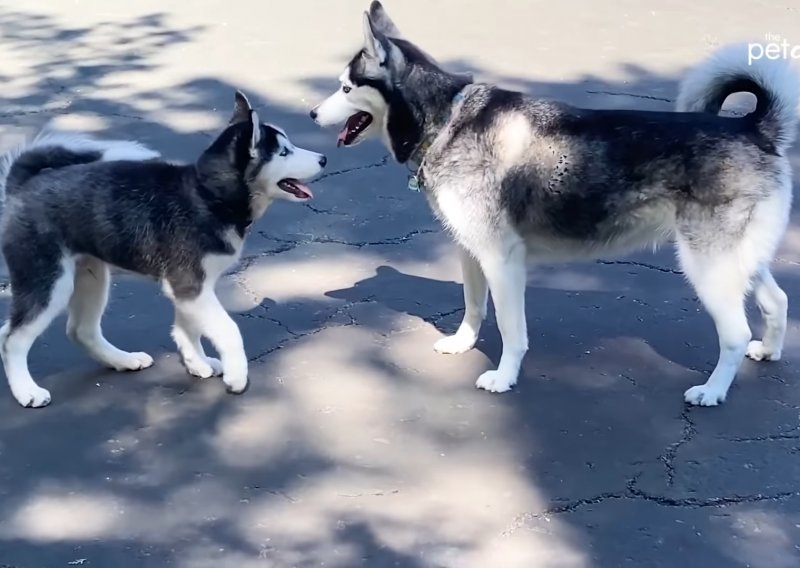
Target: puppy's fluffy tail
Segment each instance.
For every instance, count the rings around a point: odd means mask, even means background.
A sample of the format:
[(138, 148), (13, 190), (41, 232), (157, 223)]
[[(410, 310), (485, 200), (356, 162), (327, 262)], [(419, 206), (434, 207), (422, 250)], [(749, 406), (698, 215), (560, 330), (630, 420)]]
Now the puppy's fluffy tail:
[(705, 112), (718, 113), (727, 96), (737, 92), (749, 92), (757, 98), (756, 110), (742, 119), (752, 121), (759, 132), (774, 143), (777, 149), (782, 153), (791, 145), (795, 138), (800, 108), (800, 76), (792, 67), (787, 58), (769, 59), (762, 53), (758, 59), (754, 59), (751, 44), (737, 43), (720, 48), (686, 75), (681, 83), (677, 105), (678, 112)]
[(126, 160), (139, 161), (160, 158), (158, 153), (136, 142), (115, 140), (96, 140), (84, 135), (61, 133), (46, 131), (41, 133), (32, 140), (9, 151), (0, 158), (0, 195), (2, 199), (23, 187), (26, 182), (46, 169), (53, 169), (99, 161), (115, 161)]

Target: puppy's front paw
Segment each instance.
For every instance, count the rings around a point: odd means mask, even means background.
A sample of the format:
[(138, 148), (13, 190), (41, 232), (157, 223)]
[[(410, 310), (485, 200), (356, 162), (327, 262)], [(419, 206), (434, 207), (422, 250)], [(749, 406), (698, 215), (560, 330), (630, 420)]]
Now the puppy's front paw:
[(27, 388), (12, 390), (13, 395), (17, 401), (22, 407), (39, 408), (47, 406), (51, 401), (51, 396), (48, 390), (42, 388), (34, 384)]
[(242, 394), (248, 387), (248, 365), (246, 357), (243, 353), (241, 357), (237, 357), (230, 359), (226, 359), (223, 368), (223, 380), (229, 393)]
[(434, 344), (434, 350), (441, 354), (460, 354), (471, 350), (474, 346), (477, 340), (477, 336), (473, 334), (463, 333), (456, 333), (456, 334), (442, 338)]
[(149, 354), (142, 352), (123, 352), (117, 357), (109, 362), (114, 369), (121, 372), (130, 371), (136, 371), (148, 368), (154, 364), (154, 360)]
[(517, 383), (517, 374), (512, 375), (496, 370), (491, 370), (483, 373), (478, 379), (476, 383), (476, 387), (492, 392), (499, 393), (505, 392), (511, 389)]
[(214, 376), (221, 376), (223, 373), (222, 363), (217, 359), (209, 357), (205, 357), (183, 361), (187, 372), (191, 375), (204, 379)]
[(704, 384), (691, 387), (685, 392), (684, 397), (685, 401), (690, 404), (696, 406), (716, 406), (725, 401), (727, 391), (723, 392), (713, 387), (709, 387), (708, 384)]
[(746, 353), (747, 357), (755, 361), (779, 361), (782, 354), (780, 350), (770, 350), (765, 347), (762, 341), (758, 340), (754, 340), (749, 343)]
[(223, 381), (226, 385), (227, 391), (233, 394), (241, 394), (245, 392), (249, 385), (247, 374), (234, 376), (223, 374)]

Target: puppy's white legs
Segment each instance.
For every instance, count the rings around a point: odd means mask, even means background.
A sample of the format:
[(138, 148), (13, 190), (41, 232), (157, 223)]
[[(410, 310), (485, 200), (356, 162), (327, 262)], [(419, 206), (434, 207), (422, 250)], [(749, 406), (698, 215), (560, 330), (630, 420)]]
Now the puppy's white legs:
[(685, 392), (684, 399), (692, 405), (715, 406), (723, 402), (742, 362), (751, 337), (751, 332), (747, 322), (744, 303), (751, 274), (745, 268), (740, 250), (718, 251), (711, 253), (699, 253), (678, 239), (679, 255), (686, 274), (694, 286), (699, 298), (714, 321), (719, 339), (719, 354), (718, 363), (705, 384), (692, 387)]
[(172, 336), (176, 344), (188, 374), (202, 378), (208, 378), (212, 376), (221, 376), (223, 371), (221, 362), (217, 359), (206, 356), (201, 340), (201, 333), (187, 318), (176, 311), (175, 323), (173, 329)]
[(473, 348), (478, 338), (481, 325), (486, 316), (488, 291), (487, 281), (479, 262), (465, 249), (459, 246), (464, 284), (463, 288), (465, 311), (461, 324), (455, 334), (441, 339), (435, 343), (434, 348), (437, 352), (445, 354), (456, 354), (465, 352)]
[(522, 360), (528, 348), (528, 340), (525, 313), (526, 255), (524, 245), (520, 242), (516, 242), (506, 247), (498, 254), (488, 254), (480, 258), (481, 266), (488, 282), (496, 312), (496, 317), (502, 340), (502, 355), (497, 369), (483, 373), (476, 382), (477, 387), (493, 392), (504, 392), (516, 384)]
[(48, 391), (38, 386), (30, 374), (27, 361), (29, 351), (36, 339), (66, 307), (73, 290), (74, 263), (65, 259), (61, 263), (61, 272), (47, 291), (27, 288), (21, 281), (16, 290), (12, 279), (12, 303), (9, 320), (0, 330), (0, 351), (11, 393), (22, 407), (43, 407), (50, 403), (51, 397)]
[(91, 357), (97, 361), (118, 371), (134, 371), (152, 366), (154, 361), (148, 353), (138, 352), (130, 353), (119, 349), (106, 340), (102, 333), (101, 320), (107, 303), (110, 281), (110, 272), (108, 266), (100, 260), (89, 258), (82, 258), (76, 263), (74, 282), (74, 291), (69, 302), (68, 310), (67, 335), (76, 343), (84, 347)]
[[(200, 355), (200, 353), (187, 353), (198, 349), (199, 335), (207, 337), (220, 355), (224, 382), (231, 393), (242, 393), (248, 386), (248, 363), (239, 329), (219, 301), (211, 285), (207, 285), (197, 297), (189, 300), (177, 298), (174, 300), (176, 311), (176, 323), (181, 322), (181, 326), (176, 325), (176, 329), (181, 329), (176, 341), (183, 357)], [(197, 330), (192, 333), (186, 333), (187, 330)]]
[(758, 274), (754, 289), (755, 300), (764, 320), (765, 328), (763, 339), (751, 341), (747, 350), (747, 357), (757, 361), (767, 360), (772, 361), (778, 361), (781, 357), (787, 321), (788, 299), (786, 294), (777, 284), (768, 268), (764, 267)]

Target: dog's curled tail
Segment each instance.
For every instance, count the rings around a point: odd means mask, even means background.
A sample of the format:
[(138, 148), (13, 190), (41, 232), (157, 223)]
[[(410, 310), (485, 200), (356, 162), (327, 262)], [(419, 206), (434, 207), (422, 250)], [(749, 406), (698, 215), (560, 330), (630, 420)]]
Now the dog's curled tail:
[(749, 92), (757, 98), (756, 110), (743, 119), (752, 121), (759, 132), (773, 143), (780, 152), (785, 151), (795, 139), (800, 107), (800, 75), (792, 67), (788, 58), (767, 58), (762, 47), (757, 44), (737, 43), (720, 48), (688, 73), (681, 83), (677, 105), (678, 112), (705, 112), (718, 113), (727, 96), (737, 92)]
[(0, 195), (2, 199), (18, 190), (30, 179), (46, 169), (53, 169), (99, 161), (116, 161), (125, 160), (140, 161), (159, 158), (159, 154), (143, 145), (133, 141), (113, 140), (98, 140), (82, 135), (45, 131), (36, 136), (33, 140), (13, 148), (0, 158)]

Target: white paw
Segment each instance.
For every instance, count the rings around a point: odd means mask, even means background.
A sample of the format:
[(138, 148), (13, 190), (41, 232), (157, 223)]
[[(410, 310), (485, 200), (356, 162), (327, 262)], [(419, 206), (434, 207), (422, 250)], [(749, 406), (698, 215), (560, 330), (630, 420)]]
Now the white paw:
[(226, 384), (228, 392), (235, 394), (240, 394), (244, 392), (248, 387), (248, 379), (246, 375), (233, 378), (227, 375), (223, 375), (223, 382)]
[(476, 336), (469, 334), (460, 334), (456, 333), (456, 334), (442, 338), (434, 344), (434, 350), (441, 354), (458, 354), (466, 352), (473, 348), (477, 340)]
[(51, 402), (51, 396), (48, 390), (42, 388), (34, 384), (24, 389), (21, 389), (11, 392), (19, 404), (24, 407), (38, 408), (46, 406)]
[(761, 340), (754, 340), (749, 343), (746, 353), (747, 357), (755, 361), (779, 361), (781, 357), (781, 351), (771, 351), (765, 348)]
[(215, 359), (212, 357), (205, 357), (198, 359), (184, 360), (183, 364), (186, 368), (186, 372), (195, 377), (198, 377), (202, 379), (207, 379), (210, 377), (218, 377), (222, 375), (222, 364), (219, 359)]
[(497, 370), (491, 370), (483, 373), (476, 382), (476, 387), (492, 392), (501, 393), (509, 390), (517, 383), (517, 374), (511, 375), (507, 373), (502, 373)]
[(227, 373), (223, 372), (223, 381), (227, 388), (228, 392), (236, 394), (242, 394), (248, 387), (248, 378), (246, 368), (243, 372)]
[(687, 403), (697, 406), (716, 406), (725, 401), (727, 391), (721, 391), (717, 388), (709, 387), (707, 384), (694, 386), (688, 389), (684, 394), (684, 398)]
[(205, 357), (207, 364), (211, 367), (213, 376), (223, 376), (223, 367), (221, 361), (218, 359), (210, 357)]
[(142, 352), (133, 352), (131, 353), (125, 353), (111, 362), (111, 366), (118, 371), (135, 371), (147, 368), (154, 364), (154, 360), (149, 354)]
[(209, 357), (205, 357), (205, 358), (193, 360), (188, 360), (184, 361), (185, 368), (189, 374), (203, 379), (209, 378), (213, 376), (221, 376), (223, 373), (222, 363), (217, 359)]

